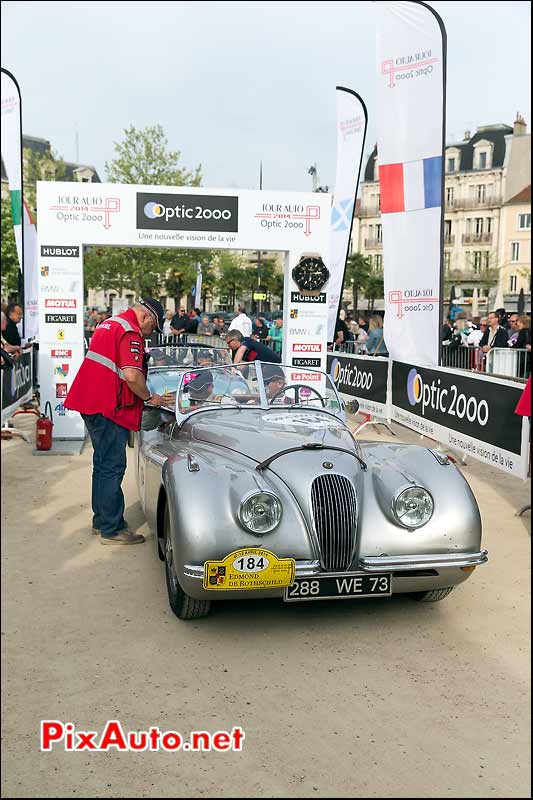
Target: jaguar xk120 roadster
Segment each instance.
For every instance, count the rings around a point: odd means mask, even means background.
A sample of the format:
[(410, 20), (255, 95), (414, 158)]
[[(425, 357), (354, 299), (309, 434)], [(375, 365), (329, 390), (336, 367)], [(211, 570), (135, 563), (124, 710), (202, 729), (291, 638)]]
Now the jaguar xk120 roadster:
[(487, 559), (487, 551), (481, 549), (481, 521), (477, 503), (463, 474), (444, 454), (422, 446), (357, 441), (347, 424), (345, 404), (325, 372), (261, 363), (232, 366), (212, 350), (210, 359), (191, 358), (150, 367), (148, 381), (152, 391), (168, 395), (167, 410), (146, 409), (141, 432), (135, 437), (135, 457), (141, 502), (165, 566), (169, 603), (178, 618), (187, 619), (206, 616), (215, 600), (280, 597), (286, 602), (385, 597), (405, 592), (420, 601), (440, 601)]

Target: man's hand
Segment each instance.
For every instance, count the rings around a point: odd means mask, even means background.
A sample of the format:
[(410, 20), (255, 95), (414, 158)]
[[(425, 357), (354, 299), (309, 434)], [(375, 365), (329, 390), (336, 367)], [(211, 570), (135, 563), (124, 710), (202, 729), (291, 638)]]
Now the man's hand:
[(486, 345), (481, 348), (484, 353), (488, 353), (491, 349), (491, 347), (487, 345)]
[(173, 406), (176, 401), (176, 397), (171, 394), (153, 394), (151, 399), (148, 404), (152, 406), (157, 406), (159, 409), (163, 406)]

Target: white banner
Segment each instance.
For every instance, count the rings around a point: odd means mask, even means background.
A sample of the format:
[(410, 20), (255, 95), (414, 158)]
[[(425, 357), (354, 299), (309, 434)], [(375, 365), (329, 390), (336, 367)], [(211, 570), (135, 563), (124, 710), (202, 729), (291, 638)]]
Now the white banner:
[[(12, 74), (2, 68), (1, 81), (1, 139), (2, 156), (8, 180), (14, 231), (20, 269), (24, 272), (24, 338), (35, 338), (38, 334), (38, 297), (37, 256), (37, 234), (29, 210), (23, 201), (22, 190), (22, 141), (21, 118), (21, 100), (19, 87)], [(24, 242), (24, 259), (22, 258), (23, 240)]]
[(37, 233), (30, 211), (24, 200), (23, 207), (24, 241), (24, 337), (28, 339), (38, 338), (39, 330), (38, 281), (38, 266)]
[(200, 262), (197, 265), (197, 274), (195, 288), (194, 300), (196, 307), (201, 308), (201, 302), (202, 280), (202, 268)]
[(21, 101), (19, 88), (17, 82), (11, 74), (2, 68), (1, 75), (1, 152), (8, 181), (12, 215), (20, 269), (22, 269), (22, 144), (21, 119)]
[(339, 307), (355, 207), (367, 125), (367, 112), (364, 102), (356, 92), (343, 87), (337, 87), (337, 161), (334, 197), (331, 220), (330, 265), (330, 277), (328, 285), (328, 341), (333, 341), (335, 325)]
[(380, 197), (383, 232), (385, 301), (384, 335), (388, 351), (393, 358), (431, 365), (438, 365), (441, 327), (442, 213), (446, 53), (446, 37), (443, 23), (434, 11), (423, 3), (400, 1), (377, 3), (378, 23), (377, 49), (378, 91), (378, 146)]

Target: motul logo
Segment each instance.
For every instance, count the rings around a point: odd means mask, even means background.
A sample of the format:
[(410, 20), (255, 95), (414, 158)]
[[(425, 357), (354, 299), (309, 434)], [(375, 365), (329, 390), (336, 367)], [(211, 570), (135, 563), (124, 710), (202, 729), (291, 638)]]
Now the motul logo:
[(297, 343), (293, 345), (293, 352), (306, 353), (320, 353), (322, 349), (321, 344)]
[(45, 299), (45, 308), (77, 308), (77, 303), (76, 299), (62, 299), (55, 298), (51, 299)]

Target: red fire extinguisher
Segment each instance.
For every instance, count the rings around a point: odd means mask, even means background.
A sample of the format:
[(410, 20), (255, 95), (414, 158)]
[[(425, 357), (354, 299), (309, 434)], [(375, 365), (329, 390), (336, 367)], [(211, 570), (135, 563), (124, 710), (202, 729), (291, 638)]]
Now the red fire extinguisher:
[[(36, 424), (36, 449), (44, 451), (50, 450), (52, 446), (52, 436), (53, 424), (52, 411), (50, 402), (47, 402), (45, 408), (45, 413), (40, 416)], [(49, 410), (50, 417), (47, 416)]]

